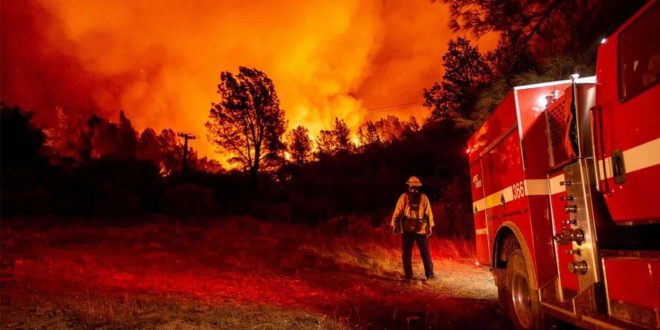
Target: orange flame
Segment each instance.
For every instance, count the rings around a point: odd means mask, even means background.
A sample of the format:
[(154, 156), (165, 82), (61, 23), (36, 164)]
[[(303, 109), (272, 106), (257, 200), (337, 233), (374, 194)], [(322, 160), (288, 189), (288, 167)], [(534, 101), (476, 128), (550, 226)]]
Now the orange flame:
[[(332, 125), (335, 116), (343, 117), (351, 129), (367, 119), (376, 119), (392, 113), (406, 119), (412, 115), (422, 119), (429, 112), (421, 106), (422, 90), (441, 78), (441, 57), (451, 36), (447, 27), (448, 11), (443, 4), (426, 0), (404, 1), (261, 1), (228, 0), (224, 1), (134, 0), (114, 1), (60, 0), (2, 1), (2, 100), (19, 104), (37, 113), (36, 119), (45, 125), (53, 121), (56, 106), (97, 113), (115, 118), (118, 111), (123, 110), (139, 130), (152, 126), (156, 129), (169, 128), (206, 136), (204, 125), (212, 102), (218, 102), (216, 91), (220, 71), (236, 71), (239, 65), (255, 67), (267, 73), (274, 81), (291, 128), (302, 123), (314, 134)], [(194, 146), (203, 155), (211, 155), (214, 148), (207, 139), (198, 139)], [(487, 38), (481, 42), (482, 46), (493, 47), (496, 38)], [(407, 106), (382, 107), (400, 104)]]

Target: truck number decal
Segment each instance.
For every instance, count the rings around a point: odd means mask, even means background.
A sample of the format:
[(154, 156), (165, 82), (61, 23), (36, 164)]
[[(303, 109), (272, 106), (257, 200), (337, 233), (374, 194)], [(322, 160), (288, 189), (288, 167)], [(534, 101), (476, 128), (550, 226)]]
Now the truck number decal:
[(519, 181), (521, 182), (514, 183), (512, 186), (512, 192), (513, 198), (514, 200), (525, 196), (525, 188), (524, 181)]

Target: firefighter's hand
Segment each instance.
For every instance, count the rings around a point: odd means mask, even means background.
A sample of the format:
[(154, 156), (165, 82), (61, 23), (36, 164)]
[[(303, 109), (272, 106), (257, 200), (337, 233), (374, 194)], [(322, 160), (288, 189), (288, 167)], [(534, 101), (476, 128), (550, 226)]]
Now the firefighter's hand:
[(399, 234), (398, 230), (397, 230), (396, 226), (390, 226), (392, 230), (392, 231), (395, 235)]
[(430, 237), (432, 234), (432, 230), (433, 229), (429, 228), (427, 233), (426, 234), (427, 237)]

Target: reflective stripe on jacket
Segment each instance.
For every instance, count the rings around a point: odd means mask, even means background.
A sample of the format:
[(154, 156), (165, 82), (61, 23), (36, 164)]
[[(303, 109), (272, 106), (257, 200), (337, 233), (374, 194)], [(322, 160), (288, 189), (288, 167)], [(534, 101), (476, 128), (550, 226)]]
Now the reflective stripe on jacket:
[[(401, 195), (398, 200), (392, 217), (390, 225), (395, 227), (395, 222), (396, 218), (400, 216), (404, 216), (410, 218), (415, 218), (410, 209), (410, 204), (408, 200), (408, 193), (406, 192)], [(428, 198), (425, 194), (421, 193), (419, 207), (419, 217), (423, 218), (424, 216), (428, 217), (428, 222), (430, 227), (433, 228), (434, 226), (434, 221), (430, 202)], [(426, 224), (424, 224), (420, 230), (416, 233), (422, 234), (426, 233)]]

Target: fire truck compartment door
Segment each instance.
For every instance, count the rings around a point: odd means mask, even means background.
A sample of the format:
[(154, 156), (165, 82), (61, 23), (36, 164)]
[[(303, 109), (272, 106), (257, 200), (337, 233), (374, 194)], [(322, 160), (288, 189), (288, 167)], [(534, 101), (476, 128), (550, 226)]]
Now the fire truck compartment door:
[(649, 327), (660, 327), (657, 314), (660, 309), (660, 252), (634, 252), (612, 251), (602, 251), (602, 260), (606, 285), (607, 303), (610, 316), (625, 321)]

